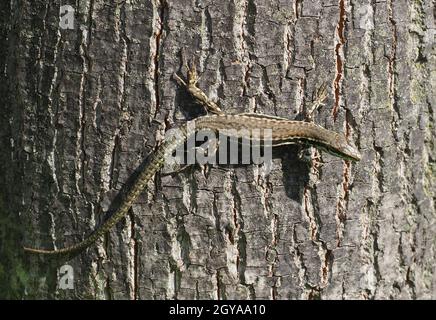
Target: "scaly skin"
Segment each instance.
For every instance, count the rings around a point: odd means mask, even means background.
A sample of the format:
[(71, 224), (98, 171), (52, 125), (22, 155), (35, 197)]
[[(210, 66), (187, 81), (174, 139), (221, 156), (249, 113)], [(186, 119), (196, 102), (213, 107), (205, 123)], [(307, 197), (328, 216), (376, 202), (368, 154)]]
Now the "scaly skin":
[(186, 140), (187, 134), (186, 130), (182, 126), (180, 129), (180, 137), (172, 136), (161, 145), (158, 148), (150, 157), (147, 164), (139, 175), (129, 191), (127, 193), (121, 205), (116, 212), (112, 215), (96, 230), (85, 239), (82, 241), (74, 245), (60, 249), (49, 250), (24, 247), (25, 252), (50, 255), (65, 255), (74, 253), (83, 250), (92, 244), (103, 235), (107, 232), (125, 216), (144, 188), (154, 175), (165, 163), (165, 158), (169, 155)]
[(272, 146), (286, 144), (301, 143), (320, 148), (345, 160), (360, 161), (360, 154), (356, 147), (348, 142), (345, 135), (328, 130), (313, 123), (308, 122), (294, 121), (278, 117), (248, 113), (233, 115), (224, 114), (215, 102), (211, 101), (196, 85), (198, 79), (194, 64), (188, 70), (188, 82), (184, 81), (176, 75), (177, 80), (182, 83), (196, 100), (197, 100), (209, 111), (216, 115), (200, 117), (192, 121), (186, 126), (179, 127), (180, 136), (172, 136), (164, 141), (150, 157), (148, 162), (126, 195), (121, 205), (115, 213), (111, 216), (96, 230), (83, 241), (71, 246), (60, 249), (49, 250), (24, 247), (25, 252), (49, 255), (65, 255), (74, 253), (85, 249), (107, 232), (125, 216), (144, 188), (154, 175), (164, 164), (166, 157), (186, 141), (189, 136), (199, 130), (208, 129), (235, 137), (242, 137), (254, 139), (250, 136), (242, 136), (243, 131), (271, 129)]

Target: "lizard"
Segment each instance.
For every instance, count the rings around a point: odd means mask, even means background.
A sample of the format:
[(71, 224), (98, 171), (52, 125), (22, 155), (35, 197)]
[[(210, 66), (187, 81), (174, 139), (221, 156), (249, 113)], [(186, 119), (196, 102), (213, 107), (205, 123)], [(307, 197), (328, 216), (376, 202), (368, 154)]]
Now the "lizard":
[[(191, 125), (183, 125), (179, 127), (179, 135), (174, 135), (164, 140), (160, 146), (148, 157), (147, 162), (125, 195), (118, 209), (92, 233), (81, 242), (59, 249), (44, 249), (24, 247), (24, 252), (54, 256), (63, 255), (69, 255), (86, 249), (107, 232), (126, 215), (146, 185), (165, 163), (165, 159), (179, 147), (193, 134), (197, 131), (205, 129), (232, 134), (243, 131), (242, 129), (252, 130), (257, 129), (272, 129), (272, 146), (297, 143), (316, 147), (335, 155), (345, 160), (359, 161), (361, 156), (357, 148), (349, 142), (344, 134), (335, 132), (324, 128), (311, 122), (297, 121), (279, 117), (251, 113), (225, 114), (217, 104), (208, 98), (206, 94), (197, 86), (198, 78), (195, 65), (193, 61), (189, 67), (185, 61), (185, 66), (187, 70), (187, 78), (186, 82), (176, 74), (174, 75), (177, 81), (183, 85), (187, 90), (206, 110), (214, 114), (199, 117), (190, 121)], [(325, 98), (321, 93), (321, 99)], [(316, 101), (319, 105), (322, 101)]]

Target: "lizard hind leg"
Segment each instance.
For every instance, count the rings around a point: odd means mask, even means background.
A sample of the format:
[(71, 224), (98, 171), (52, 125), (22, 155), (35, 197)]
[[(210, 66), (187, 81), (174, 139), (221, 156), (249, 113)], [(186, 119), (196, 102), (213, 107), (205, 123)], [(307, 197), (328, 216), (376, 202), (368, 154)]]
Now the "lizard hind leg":
[(187, 80), (188, 86), (196, 86), (198, 81), (200, 78), (198, 75), (196, 66), (194, 58), (192, 58), (188, 60), (185, 49), (182, 49), (181, 52), (182, 63), (184, 68), (185, 68), (187, 75)]
[(197, 85), (200, 78), (197, 72), (196, 63), (195, 65), (194, 59), (190, 59), (189, 64), (187, 62), (185, 50), (182, 49), (181, 53), (182, 57), (182, 62), (185, 69), (186, 67), (187, 73), (186, 82), (182, 79), (176, 74), (174, 74), (174, 78), (181, 84), (186, 88), (186, 89), (203, 108), (209, 113), (209, 112), (220, 115), (223, 115), (224, 113), (219, 106), (206, 95)]
[(195, 86), (198, 79), (196, 71), (196, 67), (192, 59), (188, 62), (186, 55), (185, 49), (181, 49), (180, 53), (181, 55), (182, 68), (182, 72), (186, 72), (186, 81), (181, 78), (176, 72), (172, 75), (177, 81), (178, 82), (187, 88), (191, 85)]
[(188, 88), (189, 80), (189, 76), (190, 68), (187, 61), (185, 49), (181, 49), (180, 53), (181, 55), (182, 64), (182, 68), (184, 68), (187, 74), (187, 81), (183, 80), (176, 72), (174, 73), (173, 74), (174, 79), (180, 84), (187, 88)]
[(197, 83), (201, 77), (201, 76), (198, 75), (196, 65), (194, 58), (191, 58), (188, 65), (186, 62), (187, 73), (188, 85), (192, 87), (196, 87), (197, 85)]
[(196, 88), (198, 82), (200, 78), (199, 74), (198, 76), (196, 65), (194, 59), (192, 58), (188, 61), (185, 50), (183, 48), (181, 51), (181, 55), (182, 65), (185, 70), (186, 74), (186, 82), (176, 73), (174, 73), (174, 77), (177, 81), (188, 89)]

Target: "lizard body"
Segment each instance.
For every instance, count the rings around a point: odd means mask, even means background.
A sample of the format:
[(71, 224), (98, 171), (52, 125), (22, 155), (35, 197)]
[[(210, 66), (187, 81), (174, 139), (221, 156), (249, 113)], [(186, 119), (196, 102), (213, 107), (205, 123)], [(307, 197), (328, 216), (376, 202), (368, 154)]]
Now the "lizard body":
[(356, 161), (360, 160), (360, 154), (356, 147), (347, 142), (345, 135), (329, 130), (310, 122), (295, 121), (279, 117), (265, 115), (245, 113), (233, 115), (224, 114), (216, 103), (209, 100), (204, 92), (196, 86), (197, 78), (195, 66), (188, 69), (188, 79), (186, 83), (177, 76), (178, 80), (184, 84), (189, 92), (209, 111), (215, 113), (215, 115), (199, 117), (191, 121), (189, 125), (179, 127), (179, 136), (174, 135), (165, 140), (149, 158), (147, 163), (125, 196), (120, 207), (97, 229), (81, 242), (65, 248), (50, 250), (23, 247), (26, 252), (39, 254), (54, 255), (72, 254), (88, 247), (109, 230), (125, 216), (144, 188), (154, 175), (164, 164), (166, 157), (173, 153), (177, 148), (185, 142), (187, 138), (199, 130), (208, 129), (233, 137), (255, 139), (250, 136), (241, 136), (242, 132), (249, 132), (255, 129), (261, 131), (269, 128), (272, 134), (271, 141), (273, 146), (286, 144), (301, 143), (317, 147), (342, 158), (348, 160)]

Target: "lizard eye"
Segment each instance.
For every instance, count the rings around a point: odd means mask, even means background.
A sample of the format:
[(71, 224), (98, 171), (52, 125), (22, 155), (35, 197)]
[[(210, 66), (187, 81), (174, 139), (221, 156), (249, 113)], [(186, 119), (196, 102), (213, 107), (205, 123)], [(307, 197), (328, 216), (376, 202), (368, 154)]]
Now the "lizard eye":
[(348, 144), (346, 140), (345, 141), (345, 136), (341, 135), (338, 134), (336, 138), (335, 143), (337, 148), (340, 149), (344, 148)]

